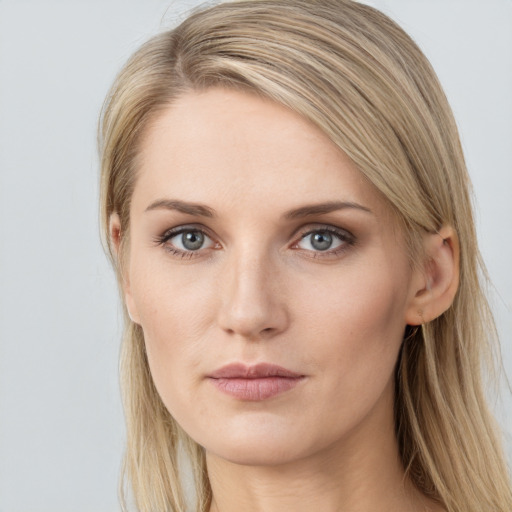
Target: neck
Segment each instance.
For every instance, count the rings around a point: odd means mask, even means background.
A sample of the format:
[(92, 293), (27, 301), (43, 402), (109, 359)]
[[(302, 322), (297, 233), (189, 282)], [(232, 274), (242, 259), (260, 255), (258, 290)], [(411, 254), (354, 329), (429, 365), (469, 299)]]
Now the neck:
[[(406, 478), (400, 459), (394, 429), (393, 415), (389, 413), (385, 424), (381, 413), (375, 411), (375, 418), (368, 418), (364, 425), (359, 425), (356, 431), (349, 433), (337, 443), (303, 458), (272, 466), (256, 466), (236, 464), (207, 452), (207, 465), (213, 496), (210, 512), (280, 512), (284, 510), (299, 512), (318, 510), (325, 512), (392, 512), (441, 511), (434, 503), (430, 503)], [(392, 411), (388, 404), (387, 410)]]

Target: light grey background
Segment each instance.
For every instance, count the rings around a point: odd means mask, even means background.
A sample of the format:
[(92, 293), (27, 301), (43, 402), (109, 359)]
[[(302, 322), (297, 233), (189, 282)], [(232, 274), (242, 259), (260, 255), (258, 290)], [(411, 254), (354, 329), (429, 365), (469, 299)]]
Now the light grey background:
[[(97, 214), (98, 171), (95, 142), (96, 123), (101, 104), (114, 75), (131, 52), (148, 37), (184, 17), (188, 8), (201, 2), (158, 0), (0, 0), (0, 512), (105, 512), (118, 510), (116, 488), (124, 435), (117, 379), (120, 320), (114, 279), (100, 247)], [(436, 68), (458, 120), (478, 203), (478, 228), (482, 249), (497, 291), (494, 298), (506, 369), (512, 375), (512, 122), (512, 0), (376, 0), (370, 3), (388, 13), (416, 39)], [(496, 409), (507, 436), (507, 452), (512, 459), (512, 400), (507, 391)]]

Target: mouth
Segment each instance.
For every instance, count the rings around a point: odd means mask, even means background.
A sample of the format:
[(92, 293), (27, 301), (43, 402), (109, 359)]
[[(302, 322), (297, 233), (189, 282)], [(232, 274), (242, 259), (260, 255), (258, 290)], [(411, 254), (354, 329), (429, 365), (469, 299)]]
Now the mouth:
[(235, 363), (223, 367), (208, 375), (208, 378), (215, 387), (222, 392), (237, 399), (245, 401), (261, 401), (280, 394), (292, 389), (305, 378), (305, 376), (279, 366), (267, 363), (260, 363), (256, 365), (248, 366), (241, 363)]

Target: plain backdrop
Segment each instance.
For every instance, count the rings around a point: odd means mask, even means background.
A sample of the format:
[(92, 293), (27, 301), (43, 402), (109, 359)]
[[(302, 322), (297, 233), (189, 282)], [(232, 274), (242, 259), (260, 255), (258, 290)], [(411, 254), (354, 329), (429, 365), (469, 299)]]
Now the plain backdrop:
[[(181, 20), (196, 2), (161, 0), (0, 0), (0, 512), (117, 512), (117, 480), (124, 439), (124, 431), (117, 376), (120, 324), (118, 298), (113, 275), (101, 249), (97, 216), (98, 174), (95, 133), (98, 114), (108, 88), (125, 59), (148, 37)], [(458, 122), (475, 190), (480, 244), (496, 289), (493, 297), (502, 343), (505, 366), (512, 375), (512, 82), (512, 0), (376, 0), (370, 3), (392, 16), (414, 37), (435, 67), (453, 107)], [(512, 399), (504, 387), (503, 400), (494, 404), (507, 437), (507, 453), (512, 460)]]

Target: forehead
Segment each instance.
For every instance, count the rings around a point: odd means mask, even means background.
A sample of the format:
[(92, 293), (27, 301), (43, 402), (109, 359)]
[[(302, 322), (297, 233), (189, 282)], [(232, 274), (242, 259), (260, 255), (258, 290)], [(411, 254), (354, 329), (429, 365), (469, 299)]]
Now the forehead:
[(236, 208), (257, 208), (264, 205), (284, 209), (307, 203), (342, 200), (371, 203), (375, 209), (388, 209), (379, 193), (363, 176), (352, 161), (317, 127), (296, 113), (281, 105), (248, 93), (223, 89), (212, 89), (202, 92), (190, 92), (180, 97), (157, 117), (145, 132), (138, 160), (138, 176), (132, 204), (141, 208), (158, 196), (175, 198), (208, 204), (215, 203)]

